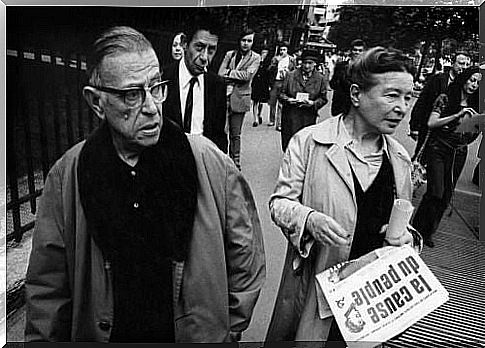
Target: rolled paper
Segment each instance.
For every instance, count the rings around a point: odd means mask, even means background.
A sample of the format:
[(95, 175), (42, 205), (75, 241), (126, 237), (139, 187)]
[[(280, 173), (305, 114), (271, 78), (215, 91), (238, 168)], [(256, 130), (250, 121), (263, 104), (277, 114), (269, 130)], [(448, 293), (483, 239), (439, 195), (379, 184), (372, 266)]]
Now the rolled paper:
[(392, 240), (400, 237), (406, 231), (406, 227), (408, 224), (414, 208), (409, 200), (403, 199), (396, 199), (394, 202), (386, 234), (386, 239)]

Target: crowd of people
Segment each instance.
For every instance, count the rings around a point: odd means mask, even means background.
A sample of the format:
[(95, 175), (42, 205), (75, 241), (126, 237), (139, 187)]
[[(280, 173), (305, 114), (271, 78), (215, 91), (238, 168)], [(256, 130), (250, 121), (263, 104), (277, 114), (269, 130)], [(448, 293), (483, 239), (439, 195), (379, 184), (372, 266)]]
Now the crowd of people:
[[(383, 246), (411, 245), (420, 253), (423, 241), (432, 248), (432, 236), (447, 206), (466, 157), (467, 145), (479, 135), (458, 132), (461, 118), (477, 115), (478, 83), (482, 76), (477, 68), (462, 66), (447, 75), (450, 87), (421, 94), (427, 109), (416, 121), (418, 136), (431, 132), (427, 143), (428, 189), (413, 221), (395, 238), (385, 237), (394, 199), (412, 199), (411, 158), (401, 144), (391, 136), (411, 109), (415, 70), (412, 61), (398, 50), (379, 47), (368, 48), (362, 40), (352, 41), (351, 59), (332, 68), (332, 79), (319, 52), (308, 48), (293, 58), (286, 43), (280, 44), (273, 58), (268, 47), (253, 51), (255, 32), (247, 28), (240, 34), (236, 49), (225, 52), (216, 74), (208, 69), (216, 53), (221, 32), (215, 19), (200, 16), (172, 39), (170, 62), (160, 62), (151, 43), (138, 31), (130, 27), (112, 27), (100, 34), (93, 44), (88, 60), (88, 84), (83, 87), (83, 96), (102, 124), (86, 139), (67, 151), (50, 170), (39, 205), (25, 287), (27, 308), (26, 341), (173, 342), (235, 342), (248, 327), (266, 278), (265, 249), (260, 221), (252, 191), (241, 170), (241, 132), (245, 114), (252, 109), (254, 128), (262, 124), (262, 104), (269, 103), (269, 126), (280, 127), (283, 156), (274, 192), (268, 199), (271, 217), (289, 242), (280, 286), (266, 341), (344, 341), (323, 294), (317, 290), (315, 274), (344, 261), (355, 259)], [(318, 111), (327, 104), (328, 83), (334, 90), (331, 118), (317, 124)]]

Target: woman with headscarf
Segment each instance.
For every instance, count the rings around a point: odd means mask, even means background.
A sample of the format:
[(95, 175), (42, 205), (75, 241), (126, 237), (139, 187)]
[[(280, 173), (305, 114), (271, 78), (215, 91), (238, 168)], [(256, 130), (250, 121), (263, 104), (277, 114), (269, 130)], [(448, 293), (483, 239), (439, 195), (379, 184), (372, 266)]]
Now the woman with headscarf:
[(314, 50), (307, 50), (303, 52), (301, 57), (302, 63), (300, 67), (288, 73), (285, 77), (279, 98), (282, 105), (281, 118), (281, 139), (283, 152), (285, 151), (292, 136), (302, 128), (315, 124), (318, 116), (318, 110), (327, 103), (325, 76), (316, 70), (316, 66), (320, 61), (320, 57), (318, 52)]

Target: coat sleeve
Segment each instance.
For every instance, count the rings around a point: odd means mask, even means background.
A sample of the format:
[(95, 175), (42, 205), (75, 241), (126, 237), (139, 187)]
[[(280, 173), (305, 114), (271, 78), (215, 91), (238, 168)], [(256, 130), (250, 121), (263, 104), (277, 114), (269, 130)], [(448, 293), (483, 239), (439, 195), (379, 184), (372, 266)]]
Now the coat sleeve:
[(226, 195), (226, 256), (229, 292), (229, 310), (231, 331), (236, 332), (244, 331), (249, 325), (255, 305), (265, 280), (265, 257), (262, 232), (261, 226), (253, 196), (249, 186), (245, 179), (232, 163), (227, 164)]
[(223, 152), (227, 154), (228, 150), (228, 136), (225, 129), (226, 121), (227, 106), (226, 91), (226, 86), (221, 78), (221, 82), (216, 85), (217, 90), (215, 94), (216, 98), (215, 103), (216, 103), (215, 112), (217, 114), (215, 122), (216, 123), (214, 131), (214, 135), (216, 140), (216, 144)]
[(290, 141), (282, 161), (275, 190), (270, 199), (269, 206), (272, 219), (281, 229), (283, 233), (288, 240), (299, 252), (301, 257), (307, 257), (314, 241), (305, 231), (305, 227), (308, 216), (314, 209), (301, 203), (304, 181), (305, 179), (308, 156), (305, 144), (307, 129), (297, 133)]
[(222, 77), (225, 77), (229, 69), (228, 67), (231, 57), (231, 52), (233, 51), (227, 51), (225, 55), (223, 60), (220, 66), (218, 71), (218, 75)]
[(251, 81), (254, 76), (258, 70), (259, 69), (260, 61), (259, 55), (253, 53), (252, 61), (251, 62), (248, 68), (244, 70), (231, 70), (228, 76), (230, 79), (235, 80), (242, 82), (246, 82)]
[(438, 94), (436, 94), (437, 84), (437, 80), (433, 75), (423, 89), (416, 102), (411, 112), (410, 121), (409, 125), (411, 131), (418, 131), (424, 128), (425, 130), (427, 127), (427, 123), (434, 101)]
[(327, 93), (325, 78), (323, 75), (322, 78), (321, 82), (319, 86), (320, 87), (318, 93), (317, 97), (314, 102), (315, 102), (314, 107), (316, 112), (325, 105), (326, 105), (328, 101), (326, 93)]
[(290, 88), (290, 83), (292, 79), (292, 74), (288, 72), (285, 77), (282, 84), (279, 95), (277, 95), (277, 97), (281, 103), (285, 104), (286, 103), (287, 103), (289, 97), (293, 97), (288, 93), (291, 93)]
[(62, 191), (60, 174), (55, 165), (46, 180), (36, 219), (36, 223), (32, 241), (32, 248), (26, 276), (25, 288), (26, 314), (25, 341), (70, 341), (71, 331), (71, 318), (72, 306), (65, 249), (65, 245), (62, 236), (64, 229), (62, 198)]

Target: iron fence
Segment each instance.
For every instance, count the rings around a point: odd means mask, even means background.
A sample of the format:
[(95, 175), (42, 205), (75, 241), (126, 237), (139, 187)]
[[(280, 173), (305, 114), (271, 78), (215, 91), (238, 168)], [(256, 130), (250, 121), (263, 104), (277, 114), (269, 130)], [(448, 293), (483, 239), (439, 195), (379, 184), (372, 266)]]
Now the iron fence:
[(20, 242), (24, 233), (34, 228), (37, 199), (42, 193), (43, 184), (51, 166), (67, 149), (87, 136), (98, 124), (97, 118), (92, 115), (83, 99), (81, 87), (86, 81), (85, 73), (86, 67), (84, 56), (76, 55), (67, 55), (41, 50), (29, 50), (7, 49), (6, 79), (7, 85), (7, 203), (7, 242)]

